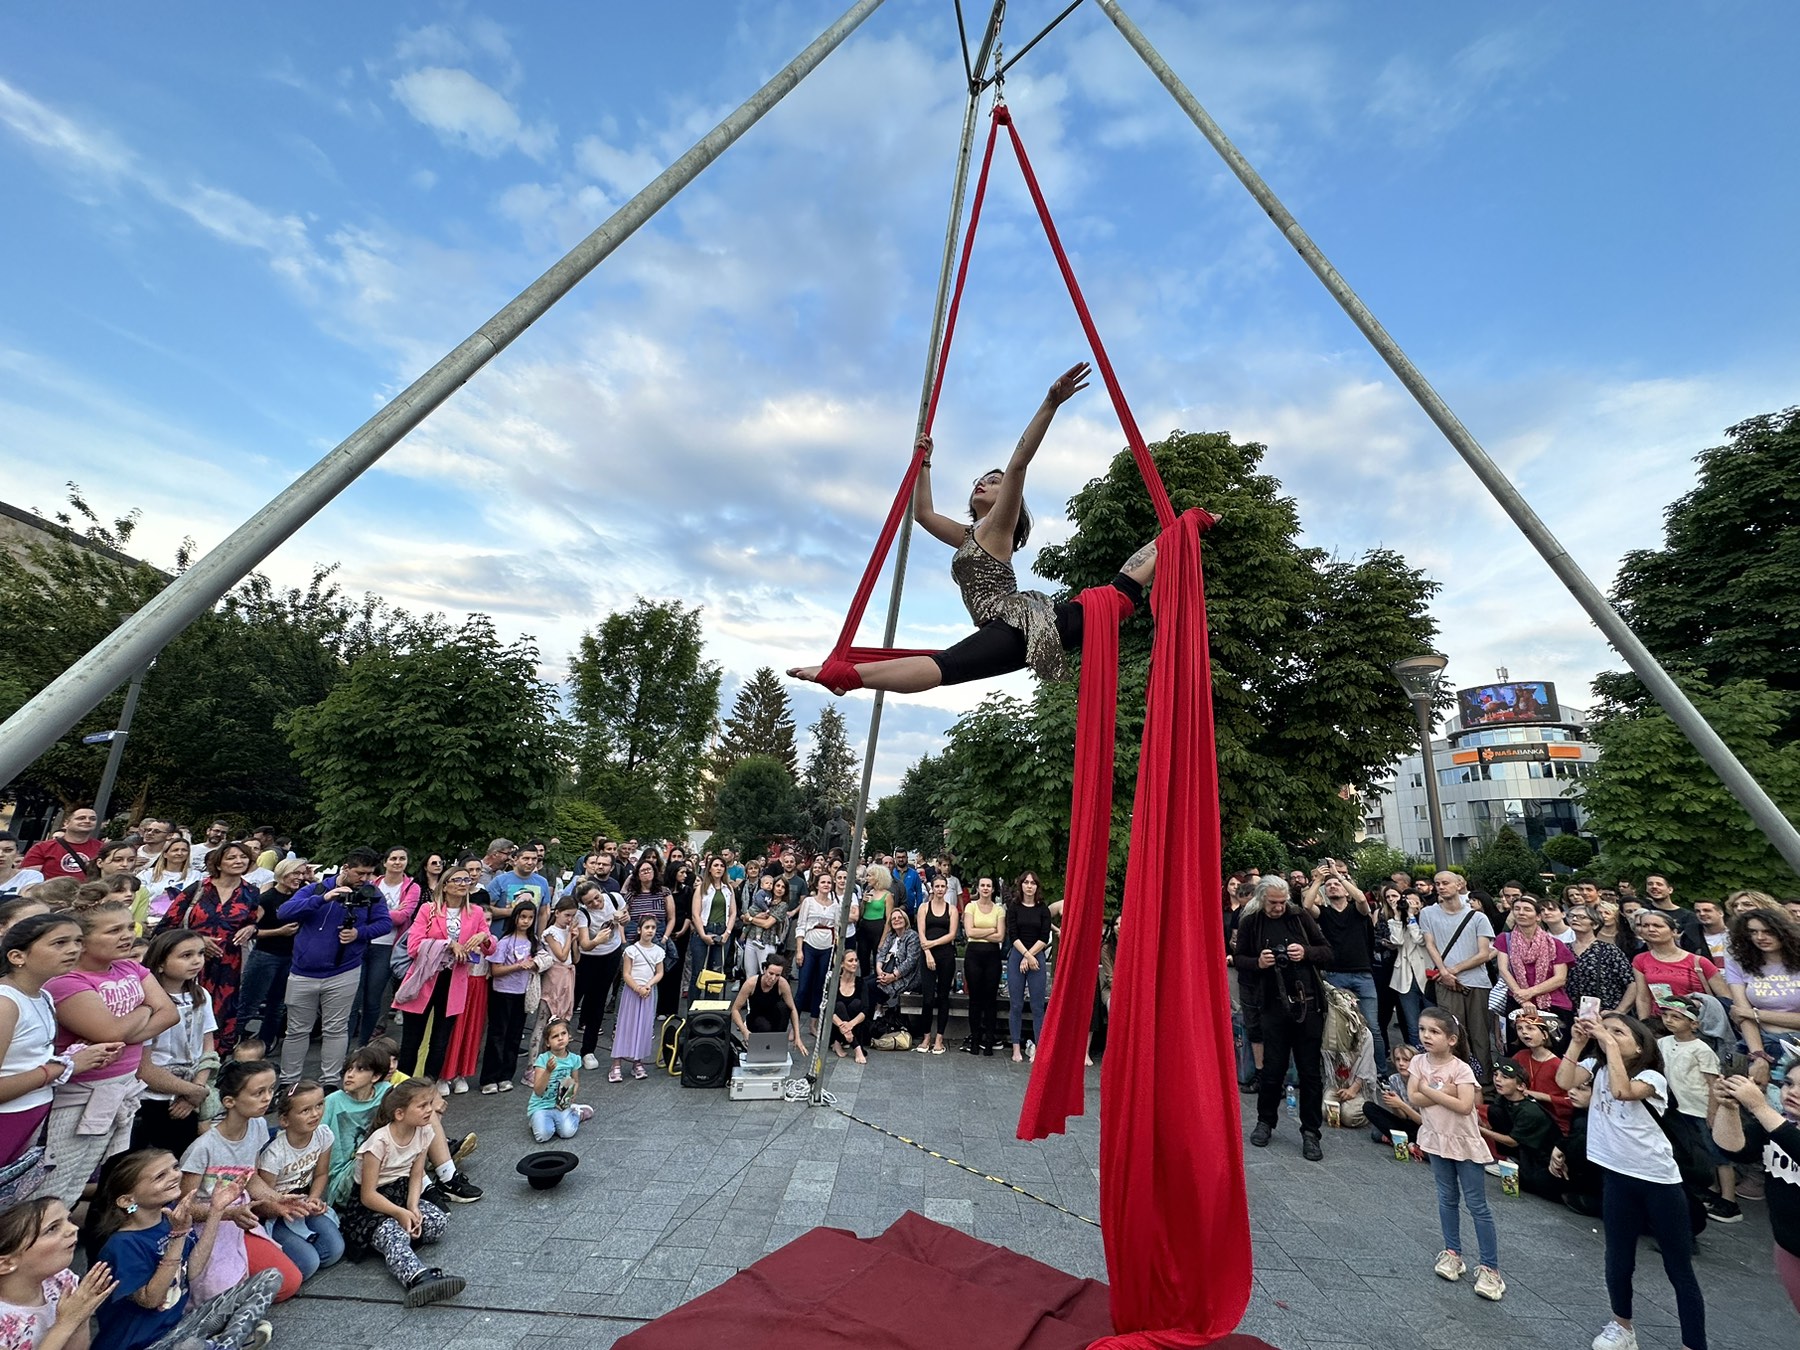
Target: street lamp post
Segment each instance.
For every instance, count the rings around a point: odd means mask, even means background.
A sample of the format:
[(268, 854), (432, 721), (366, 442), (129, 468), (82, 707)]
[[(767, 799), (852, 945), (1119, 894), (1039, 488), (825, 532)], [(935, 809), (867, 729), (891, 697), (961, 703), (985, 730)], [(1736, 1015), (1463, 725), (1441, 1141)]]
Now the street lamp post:
[(1434, 868), (1441, 871), (1449, 864), (1449, 852), (1443, 832), (1442, 815), (1432, 748), (1432, 702), (1438, 690), (1442, 671), (1447, 664), (1447, 657), (1435, 652), (1425, 652), (1396, 661), (1390, 668), (1412, 701), (1418, 723), (1423, 772), (1431, 831)]

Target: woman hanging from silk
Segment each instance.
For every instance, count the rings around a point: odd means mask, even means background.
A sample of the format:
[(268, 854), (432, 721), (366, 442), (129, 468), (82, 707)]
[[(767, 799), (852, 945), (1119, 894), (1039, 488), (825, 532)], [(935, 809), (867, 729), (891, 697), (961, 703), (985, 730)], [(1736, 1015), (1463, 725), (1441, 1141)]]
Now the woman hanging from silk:
[[(956, 520), (935, 510), (930, 483), (931, 443), (927, 436), (918, 443), (925, 451), (913, 498), (914, 519), (925, 531), (955, 550), (950, 569), (978, 631), (944, 651), (860, 663), (790, 668), (789, 676), (822, 682), (839, 696), (854, 686), (905, 694), (990, 678), (1028, 667), (1040, 678), (1051, 681), (1064, 674), (1064, 652), (1082, 647), (1083, 611), (1074, 601), (1054, 602), (1040, 591), (1019, 591), (1012, 559), (1029, 538), (1031, 519), (1023, 498), (1027, 472), (1059, 407), (1087, 385), (1090, 366), (1083, 361), (1054, 381), (1021, 437), (1006, 467), (989, 471), (975, 481), (968, 505), (972, 524)], [(1156, 546), (1152, 541), (1130, 557), (1111, 583), (1135, 607), (1141, 604), (1155, 572)]]

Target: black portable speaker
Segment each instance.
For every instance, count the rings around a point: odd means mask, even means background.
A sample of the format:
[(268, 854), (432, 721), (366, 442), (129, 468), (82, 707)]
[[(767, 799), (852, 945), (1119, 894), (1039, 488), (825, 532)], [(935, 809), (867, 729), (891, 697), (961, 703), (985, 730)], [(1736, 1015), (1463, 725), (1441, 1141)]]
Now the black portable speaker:
[(715, 1036), (693, 1034), (691, 1018), (689, 1032), (685, 1039), (682, 1060), (681, 1083), (683, 1087), (706, 1088), (721, 1088), (726, 1086), (730, 1075), (731, 1059), (729, 1042), (723, 1034)]

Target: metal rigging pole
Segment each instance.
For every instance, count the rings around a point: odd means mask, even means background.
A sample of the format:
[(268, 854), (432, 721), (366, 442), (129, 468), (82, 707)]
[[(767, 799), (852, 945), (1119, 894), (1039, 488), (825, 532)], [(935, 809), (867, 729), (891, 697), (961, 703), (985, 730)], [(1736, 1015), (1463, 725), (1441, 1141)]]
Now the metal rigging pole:
[(1790, 867), (1800, 874), (1800, 833), (1762, 788), (1445, 402), (1265, 182), (1115, 0), (1097, 0), (1101, 8), (1269, 217), (1545, 561)]
[[(953, 182), (952, 199), (943, 245), (940, 272), (915, 433), (921, 433), (937, 371), (963, 215), (966, 188), (985, 73), (998, 50), (1006, 0), (995, 0), (983, 39), (969, 70), (968, 96)], [(847, 861), (849, 875), (839, 909), (834, 950), (808, 1075), (812, 1083), (811, 1105), (824, 1105), (831, 1021), (834, 1015), (849, 916), (861, 868), (862, 849), (885, 694), (877, 689), (874, 696), (859, 795), (857, 800)], [(901, 524), (882, 645), (890, 647), (894, 644), (913, 522), (912, 507), (909, 501)]]
[(142, 669), (178, 633), (209, 608), (557, 302), (798, 85), (884, 2), (858, 0), (775, 76), (505, 307), (182, 575), (0, 725), (0, 785), (6, 785), (137, 670)]

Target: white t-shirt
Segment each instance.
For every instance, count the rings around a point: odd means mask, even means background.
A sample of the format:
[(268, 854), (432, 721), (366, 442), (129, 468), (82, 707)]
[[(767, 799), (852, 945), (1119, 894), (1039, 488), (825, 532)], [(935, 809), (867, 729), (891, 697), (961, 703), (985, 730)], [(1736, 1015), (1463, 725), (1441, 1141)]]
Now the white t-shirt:
[(59, 1302), (76, 1288), (79, 1278), (68, 1268), (42, 1281), (42, 1302), (34, 1306), (23, 1306), (0, 1302), (0, 1350), (36, 1350), (56, 1323)]
[[(147, 1049), (151, 1065), (166, 1067), (172, 1064), (194, 1065), (205, 1051), (204, 1037), (218, 1029), (210, 997), (202, 987), (199, 992), (197, 1008), (193, 997), (182, 991), (170, 996), (179, 1015), (178, 1021), (152, 1039)], [(145, 1091), (145, 1097), (152, 1100), (173, 1101), (172, 1094)]]
[(266, 1127), (259, 1122), (249, 1122), (241, 1139), (231, 1140), (224, 1135), (225, 1121), (197, 1138), (182, 1155), (179, 1167), (184, 1174), (197, 1174), (203, 1178), (197, 1191), (203, 1196), (211, 1195), (216, 1184), (223, 1181), (236, 1183), (247, 1190), (251, 1177), (257, 1168), (259, 1155), (267, 1141)]
[[(17, 1018), (13, 1034), (0, 1065), (0, 1073), (8, 1076), (42, 1068), (50, 1059), (57, 1030), (53, 999), (41, 991), (35, 996), (28, 995), (7, 981), (0, 981), (0, 993), (17, 1007)], [(0, 1113), (10, 1114), (32, 1110), (50, 1104), (54, 1090), (46, 1084), (0, 1105)]]
[(10, 898), (27, 887), (41, 883), (45, 878), (40, 871), (33, 869), (21, 869), (11, 877), (0, 882), (0, 898)]
[(1582, 1061), (1593, 1075), (1593, 1094), (1588, 1120), (1588, 1156), (1591, 1161), (1614, 1172), (1653, 1183), (1680, 1184), (1681, 1178), (1670, 1143), (1649, 1108), (1665, 1113), (1668, 1108), (1667, 1082), (1661, 1073), (1644, 1069), (1632, 1075), (1632, 1080), (1651, 1084), (1653, 1095), (1637, 1101), (1621, 1101), (1613, 1096), (1604, 1059)]
[(640, 943), (633, 943), (626, 950), (624, 959), (627, 976), (639, 983), (648, 983), (665, 960), (665, 951), (661, 945), (653, 945), (647, 948)]
[[(400, 902), (404, 881), (397, 883), (388, 883), (384, 877), (376, 883), (383, 895), (391, 914)], [(391, 928), (387, 934), (370, 940), (370, 945), (394, 945), (397, 939), (397, 933)]]
[(1705, 1077), (1721, 1075), (1721, 1065), (1716, 1053), (1708, 1044), (1697, 1037), (1683, 1044), (1672, 1036), (1663, 1036), (1658, 1042), (1669, 1086), (1673, 1093), (1676, 1109), (1685, 1115), (1705, 1121), (1709, 1113), (1710, 1091)]
[(1702, 930), (1702, 935), (1707, 945), (1709, 957), (1717, 964), (1723, 965), (1729, 956), (1729, 945), (1730, 933), (1728, 928), (1715, 934)]
[(310, 1188), (320, 1157), (329, 1154), (335, 1138), (329, 1127), (321, 1123), (306, 1144), (298, 1148), (290, 1142), (286, 1130), (279, 1131), (263, 1149), (258, 1160), (258, 1169), (275, 1176), (274, 1189), (282, 1193), (304, 1193)]
[(434, 1135), (433, 1126), (421, 1126), (415, 1131), (413, 1139), (404, 1145), (395, 1140), (389, 1126), (374, 1130), (357, 1150), (358, 1157), (365, 1154), (374, 1156), (378, 1163), (377, 1186), (386, 1185), (394, 1181), (409, 1177), (415, 1160), (425, 1154)]
[(604, 927), (610, 919), (622, 923), (627, 916), (627, 908), (616, 893), (603, 892), (597, 896), (591, 896), (587, 905), (580, 911), (584, 927), (590, 932), (604, 932), (603, 936), (595, 946), (583, 953), (583, 957), (597, 957), (617, 951), (624, 941), (621, 929), (608, 929)]

